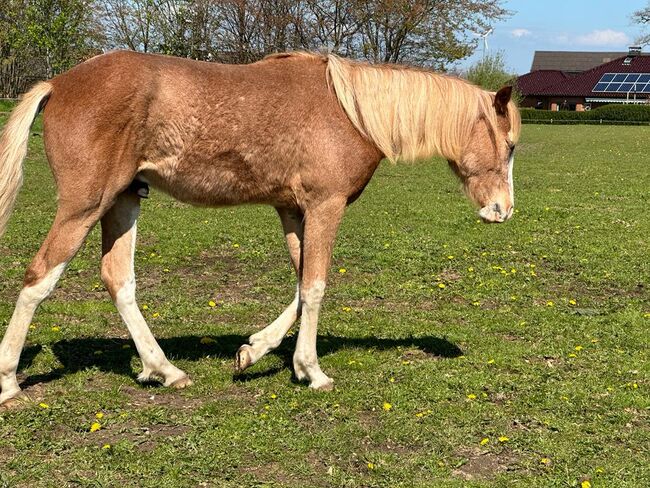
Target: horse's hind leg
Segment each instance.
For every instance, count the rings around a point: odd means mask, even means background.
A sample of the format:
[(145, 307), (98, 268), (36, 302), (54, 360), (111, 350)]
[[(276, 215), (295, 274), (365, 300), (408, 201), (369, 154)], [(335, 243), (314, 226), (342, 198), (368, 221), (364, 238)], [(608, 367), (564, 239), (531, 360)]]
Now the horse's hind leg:
[(73, 257), (83, 242), (88, 232), (98, 220), (100, 215), (99, 205), (94, 203), (83, 206), (78, 203), (74, 204), (62, 199), (52, 226), (47, 237), (26, 272), (23, 289), (19, 295), (15, 309), (0, 346), (0, 405), (19, 395), (20, 389), (15, 376), (21, 352), (25, 342), (29, 326), (40, 303), (50, 295), (67, 264)]
[[(259, 332), (250, 336), (249, 343), (240, 347), (235, 358), (235, 371), (241, 372), (253, 364), (270, 351), (278, 347), (290, 328), (301, 315), (301, 307), (298, 288), (295, 298), (276, 320)], [(300, 283), (301, 267), (301, 250), (303, 235), (303, 216), (301, 212), (282, 209), (277, 209), (280, 216), (292, 263), (298, 277), (298, 283)]]
[(135, 297), (135, 278), (133, 262), (136, 236), (136, 223), (140, 207), (139, 198), (134, 191), (128, 190), (117, 197), (116, 204), (101, 218), (102, 232), (102, 265), (101, 276), (113, 300), (133, 339), (143, 364), (143, 370), (139, 377), (142, 382), (153, 378), (162, 379), (164, 385), (180, 388), (191, 385), (191, 381), (185, 373), (170, 363), (151, 332), (137, 305)]

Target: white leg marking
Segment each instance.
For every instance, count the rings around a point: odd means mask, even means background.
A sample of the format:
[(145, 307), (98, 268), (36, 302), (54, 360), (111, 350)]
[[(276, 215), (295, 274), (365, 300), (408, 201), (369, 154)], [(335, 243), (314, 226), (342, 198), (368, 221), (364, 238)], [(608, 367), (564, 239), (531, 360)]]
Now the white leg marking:
[(514, 183), (513, 178), (514, 156), (514, 149), (510, 156), (508, 164), (508, 178), (510, 198), (511, 202), (511, 206), (514, 207)]
[(135, 294), (136, 284), (133, 264), (135, 247), (137, 223), (134, 221), (132, 228), (128, 233), (131, 240), (131, 250), (129, 275), (126, 281), (115, 297), (115, 304), (133, 339), (140, 357), (143, 363), (143, 370), (138, 379), (144, 381), (154, 378), (163, 379), (164, 385), (169, 386), (176, 382), (175, 386), (187, 386), (192, 383), (184, 372), (170, 363), (165, 356), (146, 323), (144, 318), (137, 305)]
[(295, 352), (293, 358), (295, 374), (299, 380), (309, 379), (311, 388), (323, 390), (331, 390), (333, 387), (333, 380), (326, 376), (319, 367), (316, 348), (317, 330), (319, 313), (326, 286), (324, 281), (317, 281), (308, 289), (302, 290), (302, 319)]
[(52, 269), (43, 279), (33, 286), (23, 288), (18, 298), (17, 303), (3, 339), (0, 345), (0, 404), (17, 395), (20, 391), (16, 377), (16, 372), (21, 352), (24, 345), (29, 327), (37, 308), (44, 299), (51, 294), (65, 268), (68, 263), (61, 263)]
[(279, 317), (264, 329), (250, 336), (249, 341), (250, 345), (243, 345), (239, 350), (237, 354), (235, 365), (237, 371), (242, 371), (248, 367), (255, 363), (270, 351), (278, 347), (289, 330), (301, 313), (300, 304), (299, 291), (297, 291), (294, 299), (290, 305), (285, 309)]

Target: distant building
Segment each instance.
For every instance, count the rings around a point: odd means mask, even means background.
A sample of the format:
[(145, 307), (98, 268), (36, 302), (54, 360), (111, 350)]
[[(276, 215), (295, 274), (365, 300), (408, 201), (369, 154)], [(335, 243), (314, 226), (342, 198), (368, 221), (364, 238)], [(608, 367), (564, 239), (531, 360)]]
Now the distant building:
[(536, 51), (530, 73), (520, 76), (515, 83), (524, 98), (520, 106), (524, 107), (551, 110), (587, 110), (606, 104), (618, 103), (639, 104), (650, 103), (650, 56), (641, 52), (641, 48), (631, 47), (628, 53)]

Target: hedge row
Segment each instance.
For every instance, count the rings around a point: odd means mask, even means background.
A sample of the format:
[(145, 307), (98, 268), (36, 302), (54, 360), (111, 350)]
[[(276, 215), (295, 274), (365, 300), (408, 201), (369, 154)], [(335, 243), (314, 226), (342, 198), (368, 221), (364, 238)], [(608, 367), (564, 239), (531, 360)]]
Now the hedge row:
[(590, 111), (579, 112), (575, 111), (560, 111), (538, 110), (526, 108), (521, 109), (521, 116), (524, 121), (574, 121), (578, 122), (583, 121), (587, 122), (592, 121), (633, 122), (650, 122), (650, 105), (633, 105), (611, 104), (602, 106)]

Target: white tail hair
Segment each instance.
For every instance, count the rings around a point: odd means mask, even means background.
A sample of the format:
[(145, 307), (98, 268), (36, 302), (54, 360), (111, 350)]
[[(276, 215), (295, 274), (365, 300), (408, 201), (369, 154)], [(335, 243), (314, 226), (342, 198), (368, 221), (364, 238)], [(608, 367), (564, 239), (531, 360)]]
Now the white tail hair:
[(53, 88), (51, 84), (46, 82), (40, 82), (25, 95), (20, 103), (12, 112), (0, 138), (0, 237), (3, 235), (16, 200), (17, 195), (22, 183), (22, 163), (27, 153), (30, 128), (41, 106), (43, 100), (49, 96)]
[[(437, 74), (427, 70), (391, 65), (372, 65), (346, 60), (334, 55), (328, 55), (328, 80), (333, 86), (340, 104), (355, 127), (378, 147), (388, 159), (410, 161), (426, 159), (436, 155), (455, 160), (460, 158), (476, 121), (483, 117), (496, 133), (497, 115), (494, 106), (494, 94), (455, 77)], [(518, 137), (519, 127), (519, 113), (514, 103), (509, 103), (508, 112), (514, 137)]]

